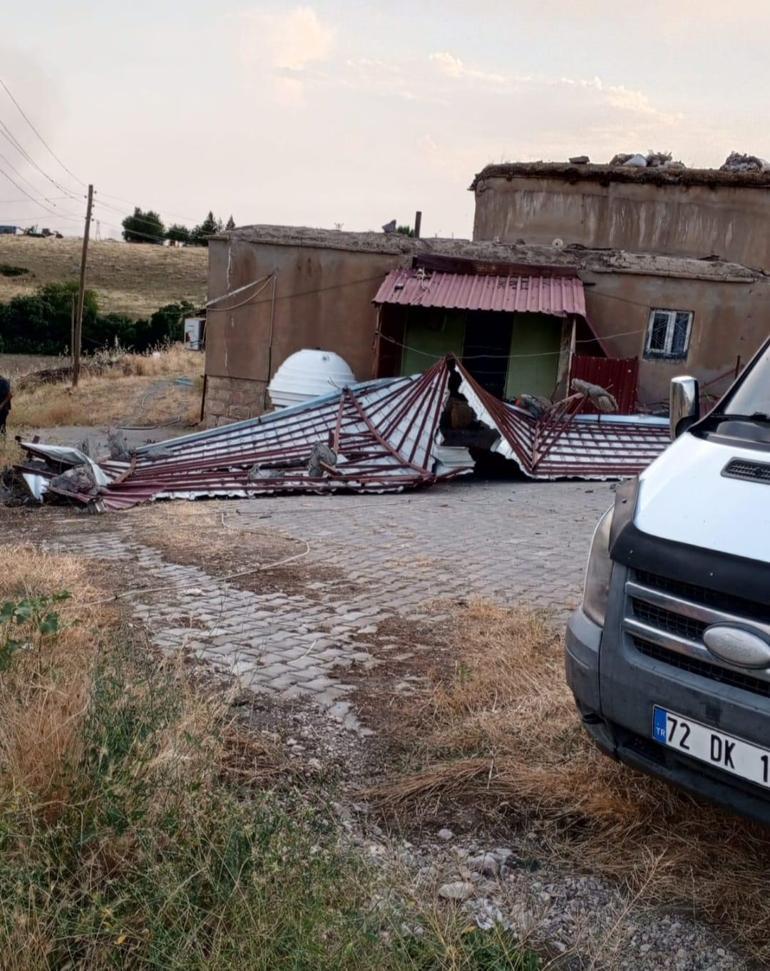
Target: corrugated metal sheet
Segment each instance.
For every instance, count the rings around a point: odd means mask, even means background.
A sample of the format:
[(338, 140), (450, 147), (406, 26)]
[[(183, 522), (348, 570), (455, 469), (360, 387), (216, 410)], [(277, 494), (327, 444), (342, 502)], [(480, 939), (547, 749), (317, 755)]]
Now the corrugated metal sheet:
[(390, 272), (381, 285), (374, 299), (374, 303), (453, 309), (513, 312), (533, 312), (561, 316), (572, 314), (586, 316), (585, 296), (582, 281), (576, 277), (528, 275), (479, 275), (421, 271), (410, 269), (398, 269)]
[[(441, 417), (448, 399), (448, 377), (453, 368), (461, 378), (459, 390), (483, 425), (500, 433), (492, 449), (513, 462), (531, 479), (605, 479), (636, 475), (669, 444), (667, 420), (634, 416), (579, 415), (585, 396), (575, 393), (536, 418), (521, 408), (504, 403), (482, 388), (454, 357), (449, 356), (421, 375), (364, 382), (271, 414), (138, 449), (132, 462), (103, 461), (98, 469), (99, 495), (58, 494), (68, 499), (109, 509), (120, 509), (148, 500), (210, 496), (254, 496), (279, 493), (352, 491), (359, 492), (390, 492), (426, 486), (471, 470), (470, 457), (463, 447), (454, 451), (453, 462), (442, 461), (447, 448), (441, 430)], [(48, 466), (18, 465), (19, 474), (40, 476), (48, 481), (65, 468), (88, 461), (82, 453), (34, 443), (23, 443), (29, 453), (48, 462)], [(338, 460), (321, 475), (311, 475), (307, 466), (314, 445), (330, 442)]]
[(482, 421), (497, 428), (502, 437), (492, 450), (515, 462), (528, 477), (537, 480), (568, 478), (599, 480), (622, 478), (635, 475), (644, 470), (670, 443), (668, 420), (648, 416), (594, 415), (578, 414), (585, 398), (580, 395), (570, 396), (537, 419), (521, 408), (500, 401), (480, 386), (459, 364), (464, 379), (462, 390), (470, 405)]
[[(639, 358), (619, 359), (577, 355), (573, 357), (570, 379), (577, 378), (605, 387), (618, 401), (618, 414), (632, 415), (637, 409), (637, 395), (639, 364)], [(581, 408), (584, 413), (597, 414), (597, 409), (589, 401)]]

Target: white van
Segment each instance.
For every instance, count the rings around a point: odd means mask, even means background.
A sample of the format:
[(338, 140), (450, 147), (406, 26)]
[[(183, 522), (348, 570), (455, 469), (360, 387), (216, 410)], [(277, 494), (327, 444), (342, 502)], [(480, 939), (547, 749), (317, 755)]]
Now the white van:
[(699, 418), (697, 381), (683, 376), (672, 381), (671, 408), (672, 445), (639, 476), (618, 486), (615, 503), (597, 525), (590, 552), (582, 605), (569, 620), (566, 642), (566, 674), (587, 731), (605, 753), (763, 822), (770, 822), (770, 339), (713, 410)]

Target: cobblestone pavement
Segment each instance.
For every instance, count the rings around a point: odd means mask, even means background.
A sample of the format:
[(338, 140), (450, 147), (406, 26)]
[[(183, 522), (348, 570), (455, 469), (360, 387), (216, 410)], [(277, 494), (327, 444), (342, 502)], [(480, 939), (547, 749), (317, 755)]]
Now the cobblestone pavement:
[[(171, 563), (152, 547), (135, 541), (129, 523), (115, 516), (103, 531), (59, 533), (55, 546), (100, 559), (134, 561), (141, 570), (142, 591), (126, 596), (137, 617), (146, 623), (155, 644), (168, 652), (182, 649), (253, 690), (288, 699), (307, 697), (349, 728), (364, 732), (347, 697), (353, 689), (344, 672), (354, 664), (372, 668), (391, 650), (403, 661), (403, 643), (385, 635), (377, 638), (378, 658), (366, 648), (379, 623), (389, 618), (419, 619), (422, 605), (437, 598), (489, 597), (504, 603), (546, 608), (561, 622), (578, 600), (588, 545), (595, 522), (613, 498), (609, 484), (453, 483), (422, 492), (395, 496), (299, 496), (220, 503), (224, 527), (273, 529), (295, 540), (305, 563), (336, 567), (329, 578), (312, 581), (305, 592), (250, 592), (210, 575), (202, 568)], [(412, 691), (406, 678), (396, 690)]]

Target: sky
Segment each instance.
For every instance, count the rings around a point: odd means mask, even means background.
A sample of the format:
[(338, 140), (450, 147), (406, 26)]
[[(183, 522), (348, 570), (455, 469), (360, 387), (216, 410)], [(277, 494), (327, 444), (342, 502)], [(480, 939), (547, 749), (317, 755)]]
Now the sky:
[(4, 5), (0, 35), (0, 76), (53, 153), (38, 138), (0, 87), (0, 223), (45, 225), (73, 236), (81, 233), (85, 183), (94, 183), (99, 237), (119, 237), (121, 220), (135, 205), (159, 211), (165, 223), (196, 224), (211, 209), (225, 221), (232, 213), (237, 224), (273, 223), (375, 230), (393, 218), (411, 224), (416, 209), (423, 211), (423, 235), (471, 235), (474, 197), (467, 189), (475, 173), (491, 162), (565, 159), (583, 153), (602, 163), (618, 152), (669, 151), (690, 166), (719, 166), (732, 149), (770, 158), (769, 83), (770, 4), (765, 0), (728, 4), (714, 0), (647, 0), (643, 5), (604, 0), (369, 0), (317, 0), (305, 3), (234, 0), (38, 0)]

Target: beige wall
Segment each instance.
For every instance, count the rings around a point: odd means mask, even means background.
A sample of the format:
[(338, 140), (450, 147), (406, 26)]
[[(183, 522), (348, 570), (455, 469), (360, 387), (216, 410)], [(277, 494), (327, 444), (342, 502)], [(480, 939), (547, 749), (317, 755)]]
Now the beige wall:
[(515, 176), (509, 178), (497, 176), (480, 179), (475, 189), (474, 239), (550, 244), (556, 238), (595, 247), (609, 247), (631, 251), (697, 257), (718, 254), (722, 259), (770, 270), (770, 188), (666, 184), (582, 180), (572, 183), (563, 178)]
[[(709, 382), (735, 365), (737, 356), (744, 365), (763, 340), (770, 335), (770, 281), (761, 278), (750, 284), (720, 283), (615, 273), (584, 273), (588, 317), (594, 329), (603, 339), (609, 357), (636, 357), (640, 359), (639, 400), (646, 404), (667, 401), (670, 378), (678, 374), (691, 373), (703, 382)], [(695, 314), (687, 360), (646, 360), (644, 356), (645, 342), (650, 313), (652, 307), (663, 309), (691, 310)], [(730, 382), (723, 380), (710, 389), (721, 394)]]
[[(667, 400), (670, 377), (690, 372), (706, 383), (734, 366), (738, 355), (744, 364), (770, 332), (770, 282), (762, 277), (749, 283), (721, 283), (619, 272), (583, 272), (589, 320), (611, 357), (640, 357), (640, 399), (645, 405)], [(372, 376), (373, 348), (377, 312), (371, 301), (388, 270), (410, 259), (408, 255), (342, 251), (325, 248), (257, 244), (234, 240), (229, 249), (226, 241), (210, 242), (209, 300), (277, 270), (275, 317), (273, 327), (272, 374), (288, 355), (304, 347), (321, 347), (337, 352), (347, 360), (359, 380)], [(273, 287), (268, 286), (250, 302), (231, 311), (211, 308), (208, 315), (206, 361), (207, 384), (206, 417), (209, 423), (252, 417), (265, 409)], [(684, 361), (645, 360), (643, 356), (650, 308), (692, 310), (695, 316), (688, 358)], [(229, 299), (226, 304), (242, 303), (249, 296), (250, 291)], [(722, 380), (714, 389), (721, 392), (728, 383)]]
[[(270, 378), (286, 357), (300, 349), (320, 347), (341, 354), (359, 380), (372, 377), (373, 349), (377, 312), (371, 301), (387, 272), (405, 259), (401, 254), (354, 252), (322, 248), (256, 244), (236, 239), (231, 242), (212, 240), (209, 246), (209, 301), (276, 271), (275, 303), (272, 298), (272, 282), (241, 307), (252, 291), (223, 300), (224, 307), (235, 307), (231, 310), (213, 306), (208, 311), (206, 345), (206, 371), (209, 389), (217, 386), (223, 397), (227, 387), (236, 388), (233, 383), (215, 382), (212, 378), (247, 379), (259, 387), (260, 408), (251, 393), (248, 401), (238, 402), (238, 417), (248, 417), (264, 409), (265, 391)], [(207, 417), (220, 417), (206, 405)]]

